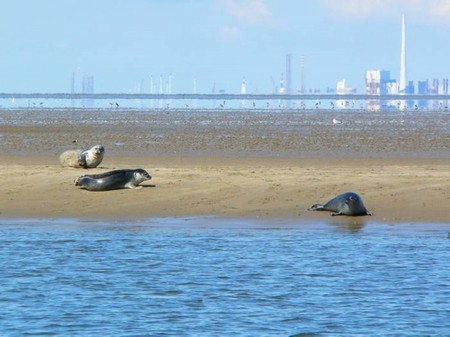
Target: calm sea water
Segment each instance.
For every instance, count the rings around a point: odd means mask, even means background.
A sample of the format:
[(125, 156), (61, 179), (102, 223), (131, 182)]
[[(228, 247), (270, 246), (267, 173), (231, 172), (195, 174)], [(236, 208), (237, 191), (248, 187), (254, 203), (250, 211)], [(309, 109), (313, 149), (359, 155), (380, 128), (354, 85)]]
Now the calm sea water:
[(421, 335), (450, 336), (450, 224), (435, 225), (379, 224), (357, 225), (277, 223), (203, 219), (157, 219), (129, 222), (103, 222), (60, 220), (0, 220), (0, 336), (278, 336)]

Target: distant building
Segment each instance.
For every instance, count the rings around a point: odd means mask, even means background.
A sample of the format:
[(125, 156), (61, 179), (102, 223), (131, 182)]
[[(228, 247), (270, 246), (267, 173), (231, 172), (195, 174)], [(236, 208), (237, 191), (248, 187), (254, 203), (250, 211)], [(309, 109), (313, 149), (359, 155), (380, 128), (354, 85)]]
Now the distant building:
[[(244, 77), (241, 84), (241, 88), (240, 92), (242, 95), (246, 95), (247, 93), (247, 89), (245, 79)], [(245, 108), (246, 102), (246, 100), (241, 100), (240, 106), (241, 108)]]
[(419, 81), (418, 80), (415, 88), (412, 83), (409, 85), (413, 87), (410, 89), (418, 89), (411, 92), (420, 95), (448, 95), (449, 93), (449, 84), (448, 86), (449, 80), (445, 78), (440, 83), (439, 79), (434, 79), (430, 82), (429, 80)]
[[(390, 78), (390, 71), (384, 70), (370, 70), (366, 71), (365, 78), (365, 93), (368, 95), (377, 96), (391, 94), (398, 94), (399, 90), (399, 86), (397, 82)], [(377, 111), (394, 105), (396, 103), (389, 101), (381, 101), (377, 98), (375, 98), (366, 102), (366, 109), (373, 111)]]
[[(336, 94), (339, 95), (349, 94), (356, 93), (356, 89), (355, 88), (351, 88), (346, 86), (346, 79), (341, 79), (343, 80), (338, 81), (336, 87)], [(343, 108), (347, 107), (348, 103), (348, 101), (344, 100), (337, 100), (337, 102), (336, 103), (338, 108)]]
[(306, 92), (305, 83), (305, 55), (301, 55), (300, 58), (300, 86), (298, 91), (301, 93), (302, 93)]
[(93, 75), (89, 73), (84, 73), (82, 79), (82, 93), (94, 93), (94, 79)]
[[(88, 73), (84, 73), (82, 78), (82, 82), (81, 85), (82, 91), (80, 91), (84, 94), (93, 94), (94, 92), (94, 78), (92, 74)], [(92, 99), (83, 99), (82, 103), (84, 107), (90, 108), (94, 107), (94, 100)]]
[(346, 86), (346, 79), (341, 79), (343, 80), (338, 81), (336, 87), (336, 94), (351, 94), (356, 92), (356, 90), (355, 88), (351, 88)]
[(406, 93), (409, 94), (414, 94), (415, 90), (414, 83), (413, 81), (408, 81), (407, 84), (406, 89)]
[[(441, 83), (438, 79), (429, 80), (417, 81), (415, 93), (419, 95), (448, 95), (449, 93), (448, 79), (444, 78)], [(418, 99), (418, 106), (421, 108), (434, 109), (439, 108), (442, 106), (448, 106), (448, 101), (428, 100)]]
[(433, 85), (431, 89), (432, 93), (435, 94), (439, 94), (440, 88), (439, 81), (438, 79), (434, 79), (432, 83), (433, 83)]
[(428, 81), (426, 80), (424, 81), (418, 81), (417, 84), (417, 91), (416, 93), (420, 95), (427, 94), (428, 92)]
[(408, 93), (407, 73), (406, 60), (406, 47), (405, 32), (406, 28), (405, 21), (405, 17), (406, 16), (402, 15), (402, 20), (401, 41), (401, 46), (400, 67), (399, 92), (400, 94), (404, 94)]
[(292, 56), (291, 54), (287, 54), (286, 57), (286, 94), (292, 94)]
[(442, 88), (442, 94), (447, 95), (448, 95), (449, 91), (449, 82), (448, 77), (447, 79), (443, 79)]
[(391, 80), (390, 75), (390, 71), (384, 70), (366, 70), (365, 80), (366, 94), (369, 95), (383, 95), (393, 93), (392, 91), (399, 91), (395, 89), (395, 80)]
[(282, 72), (280, 80), (279, 85), (278, 93), (280, 94), (284, 94), (286, 93), (285, 88), (284, 79), (284, 75)]
[(247, 94), (247, 90), (246, 85), (245, 78), (242, 80), (240, 93), (244, 95)]

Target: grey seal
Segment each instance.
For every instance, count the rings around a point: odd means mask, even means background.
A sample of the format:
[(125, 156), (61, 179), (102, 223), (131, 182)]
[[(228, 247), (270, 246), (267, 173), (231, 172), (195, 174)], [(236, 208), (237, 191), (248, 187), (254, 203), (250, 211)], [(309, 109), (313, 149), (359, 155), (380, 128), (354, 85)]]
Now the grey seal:
[(79, 149), (75, 150), (69, 150), (62, 153), (59, 158), (60, 162), (63, 167), (86, 168), (94, 168), (98, 166), (102, 162), (105, 152), (105, 148), (101, 145), (97, 145), (87, 150), (83, 150)]
[(341, 215), (357, 216), (372, 215), (367, 210), (363, 203), (361, 197), (357, 194), (353, 192), (346, 192), (335, 197), (324, 204), (316, 204), (307, 210), (324, 211), (328, 211), (337, 212), (330, 215), (334, 216)]
[(139, 169), (124, 169), (109, 171), (101, 174), (83, 175), (75, 179), (75, 185), (90, 191), (103, 191), (132, 188), (142, 188), (142, 186), (138, 186), (141, 182), (152, 179), (150, 175), (146, 170), (138, 168)]

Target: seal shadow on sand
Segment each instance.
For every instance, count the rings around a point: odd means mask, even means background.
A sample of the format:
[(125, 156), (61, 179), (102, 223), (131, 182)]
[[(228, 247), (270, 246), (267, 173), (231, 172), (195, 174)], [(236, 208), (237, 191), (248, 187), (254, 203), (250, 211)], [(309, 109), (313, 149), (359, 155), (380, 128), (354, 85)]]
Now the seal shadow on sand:
[[(139, 185), (139, 188), (130, 189), (132, 190), (136, 190), (138, 191), (144, 189), (152, 188), (156, 188), (158, 186), (154, 184), (150, 184), (146, 185)], [(127, 189), (115, 189), (117, 190), (103, 191), (104, 192), (109, 192), (120, 191), (129, 190)], [(92, 192), (82, 188), (80, 190), (87, 192)]]
[(145, 185), (139, 185), (143, 188), (155, 188), (156, 186), (156, 184), (149, 184)]

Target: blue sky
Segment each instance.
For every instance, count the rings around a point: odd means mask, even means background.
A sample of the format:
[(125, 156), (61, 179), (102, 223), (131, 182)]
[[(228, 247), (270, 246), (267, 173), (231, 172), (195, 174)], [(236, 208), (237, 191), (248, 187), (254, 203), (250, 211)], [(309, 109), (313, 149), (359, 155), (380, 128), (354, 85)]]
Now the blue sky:
[(198, 92), (210, 93), (213, 85), (230, 93), (239, 93), (242, 78), (246, 79), (248, 92), (269, 93), (273, 91), (272, 77), (276, 83), (284, 71), (286, 54), (292, 54), (293, 87), (300, 86), (300, 56), (305, 55), (305, 86), (319, 88), (334, 87), (338, 80), (345, 78), (348, 85), (362, 92), (364, 85), (364, 72), (370, 69), (389, 69), (393, 78), (398, 79), (400, 58), (401, 14), (406, 15), (408, 81), (450, 77), (450, 0), (185, 0), (4, 0), (1, 5), (0, 36), (0, 92), (70, 92), (71, 73), (76, 73), (76, 91), (81, 90), (80, 79), (83, 73), (91, 73), (95, 79), (95, 92), (137, 92), (141, 86), (143, 92), (150, 92), (150, 76), (157, 87), (161, 74), (165, 83), (172, 73), (172, 93), (192, 92), (195, 78)]

